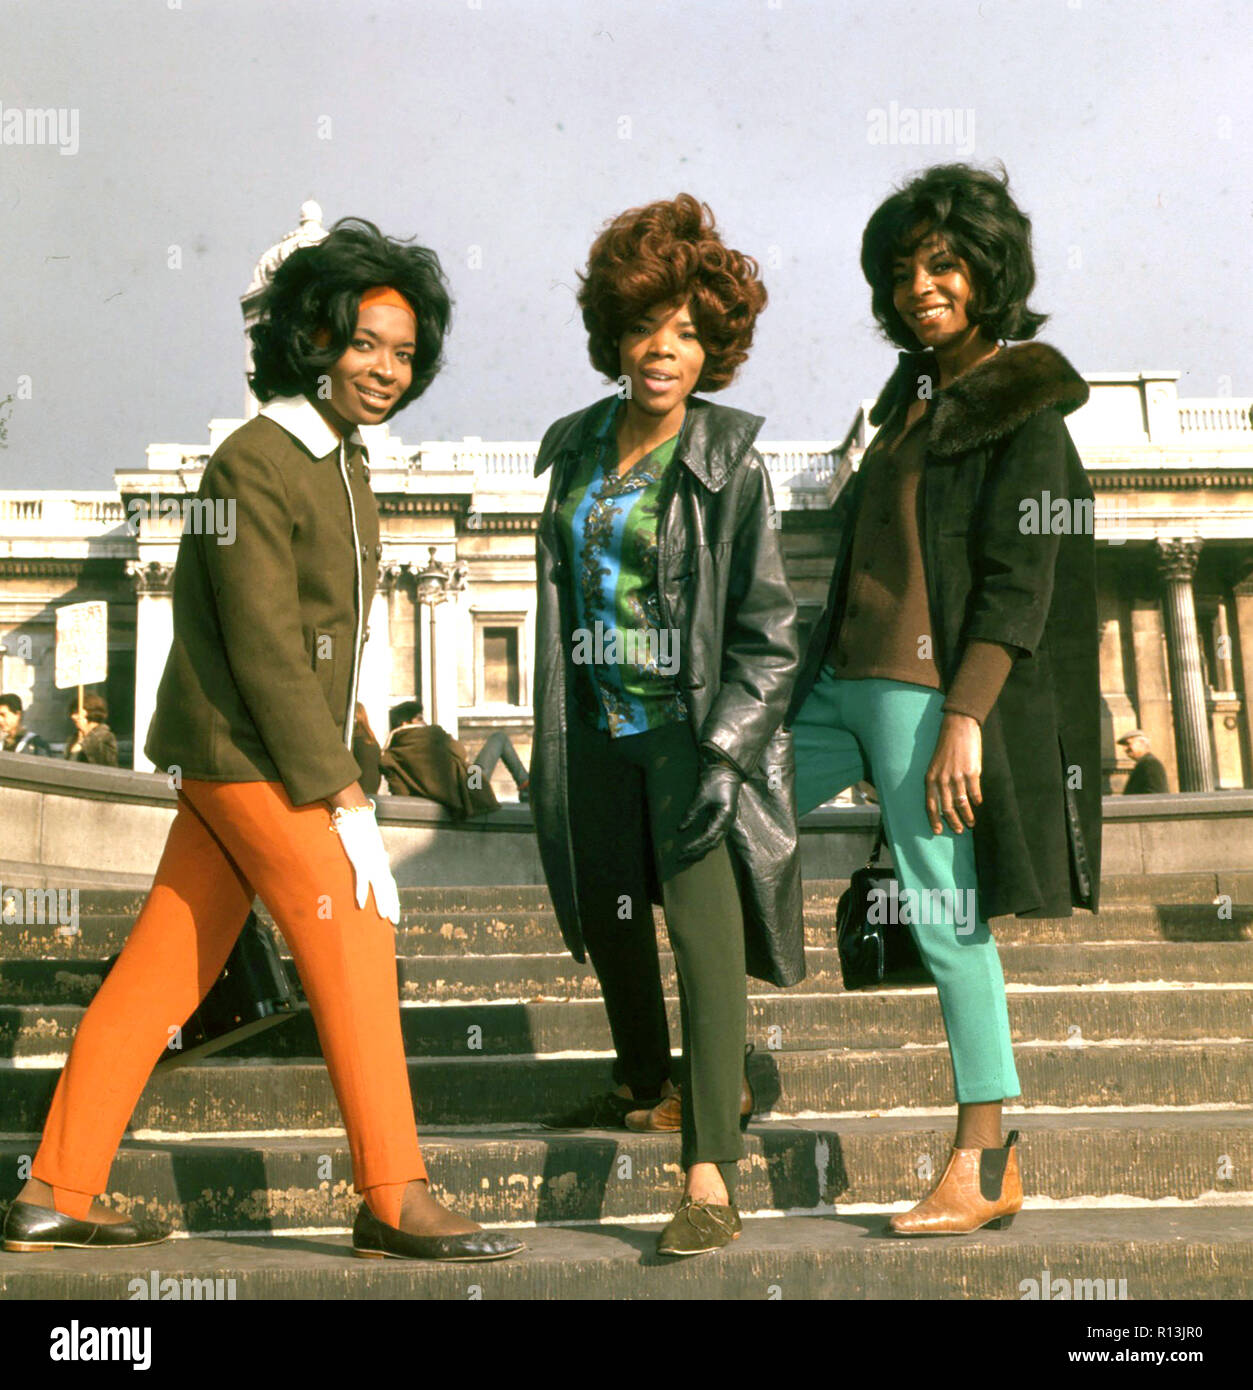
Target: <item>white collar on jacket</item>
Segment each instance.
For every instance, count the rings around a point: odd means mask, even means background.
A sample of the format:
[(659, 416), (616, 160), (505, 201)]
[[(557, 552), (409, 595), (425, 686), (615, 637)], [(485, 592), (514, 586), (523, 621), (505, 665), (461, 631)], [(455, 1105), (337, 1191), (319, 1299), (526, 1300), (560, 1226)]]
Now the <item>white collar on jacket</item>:
[[(320, 459), (339, 448), (340, 438), (313, 404), (305, 396), (275, 397), (260, 409), (259, 413), (272, 420), (304, 446), (314, 458)], [(345, 442), (361, 444), (368, 456), (369, 448), (358, 429), (354, 429)]]

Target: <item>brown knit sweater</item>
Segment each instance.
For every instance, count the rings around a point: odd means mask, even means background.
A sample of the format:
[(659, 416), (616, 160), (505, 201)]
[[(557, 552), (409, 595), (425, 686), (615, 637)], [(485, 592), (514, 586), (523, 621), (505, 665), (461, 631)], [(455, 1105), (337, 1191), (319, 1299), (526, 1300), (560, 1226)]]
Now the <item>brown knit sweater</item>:
[[(885, 678), (942, 690), (943, 684), (932, 654), (932, 636), (918, 521), (918, 493), (923, 471), (931, 408), (901, 437), (905, 415), (898, 411), (886, 422), (862, 459), (862, 494), (853, 537), (847, 600), (843, 618), (824, 659), (840, 679)], [(982, 723), (995, 702), (1018, 650), (985, 640), (968, 643), (943, 705), (943, 710), (970, 715)]]

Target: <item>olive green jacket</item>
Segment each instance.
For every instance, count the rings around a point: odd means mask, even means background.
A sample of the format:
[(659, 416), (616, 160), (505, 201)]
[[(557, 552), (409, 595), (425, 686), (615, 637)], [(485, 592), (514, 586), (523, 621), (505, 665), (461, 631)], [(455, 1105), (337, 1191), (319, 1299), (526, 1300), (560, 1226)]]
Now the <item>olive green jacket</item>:
[(361, 771), (350, 749), (361, 653), (380, 555), (378, 513), (358, 433), (343, 442), (305, 398), (278, 398), (226, 439), (209, 460), (197, 496), (210, 502), (198, 516), (225, 520), (217, 535), (184, 529), (173, 576), (173, 638), (144, 749), (158, 771), (178, 770), (180, 777), (218, 781), (282, 781), (295, 806), (326, 798), (360, 778)]

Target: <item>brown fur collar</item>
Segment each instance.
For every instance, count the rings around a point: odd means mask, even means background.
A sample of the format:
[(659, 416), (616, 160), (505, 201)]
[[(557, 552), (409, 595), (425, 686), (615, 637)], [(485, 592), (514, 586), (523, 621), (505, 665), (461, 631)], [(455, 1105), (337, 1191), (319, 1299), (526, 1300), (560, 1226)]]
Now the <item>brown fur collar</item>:
[[(935, 394), (927, 449), (938, 456), (953, 456), (991, 443), (1012, 432), (1037, 412), (1051, 407), (1066, 415), (1087, 402), (1089, 386), (1062, 354), (1045, 343), (1029, 342), (1007, 347)], [(882, 424), (897, 406), (916, 396), (920, 377), (937, 378), (934, 355), (929, 352), (901, 353), (899, 363), (869, 415), (871, 425)]]

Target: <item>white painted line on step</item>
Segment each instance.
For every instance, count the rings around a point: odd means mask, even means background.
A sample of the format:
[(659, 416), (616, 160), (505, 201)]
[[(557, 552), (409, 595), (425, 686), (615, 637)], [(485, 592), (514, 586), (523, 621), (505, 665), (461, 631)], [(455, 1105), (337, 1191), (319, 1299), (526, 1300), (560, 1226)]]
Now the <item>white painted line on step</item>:
[[(1130, 1115), (1148, 1113), (1169, 1115), (1214, 1112), (1230, 1112), (1253, 1116), (1253, 1106), (1243, 1102), (1208, 1102), (1176, 1106), (1154, 1104), (1082, 1106), (1026, 1105), (1019, 1103), (1005, 1103), (1004, 1110), (1005, 1117), (1056, 1114), (1080, 1118), (1094, 1114)], [(821, 1111), (804, 1109), (791, 1112), (774, 1111), (756, 1114), (754, 1120), (783, 1123), (796, 1120), (852, 1120), (878, 1118), (934, 1118), (952, 1120), (955, 1108), (950, 1105), (945, 1107), (892, 1107), (868, 1110), (838, 1111)]]
[[(167, 1131), (155, 1129), (142, 1129), (127, 1132), (126, 1139), (142, 1143), (159, 1143), (182, 1142), (212, 1144), (219, 1141), (267, 1139), (337, 1139), (346, 1141), (346, 1132), (341, 1128), (300, 1129), (227, 1131)], [(481, 1133), (496, 1135), (529, 1134), (539, 1129), (538, 1125), (515, 1122), (507, 1123), (425, 1127), (419, 1122), (419, 1138), (441, 1135), (447, 1129), (458, 1135)], [(0, 1139), (21, 1138), (39, 1138), (38, 1134), (17, 1136), (0, 1134)]]
[[(1104, 982), (1084, 984), (1034, 984), (1006, 982), (1006, 993), (1028, 994), (1033, 993), (1135, 993), (1177, 990), (1196, 991), (1221, 991), (1244, 992), (1253, 990), (1253, 984), (1243, 982), (1173, 981), (1160, 979), (1151, 981)], [(893, 991), (900, 994), (906, 991)]]
[(347, 1136), (342, 1128), (294, 1129), (283, 1129), (232, 1131), (167, 1131), (156, 1129), (139, 1129), (127, 1132), (126, 1138), (140, 1143), (158, 1143), (185, 1142), (199, 1144), (227, 1140), (282, 1139), (343, 1139)]

